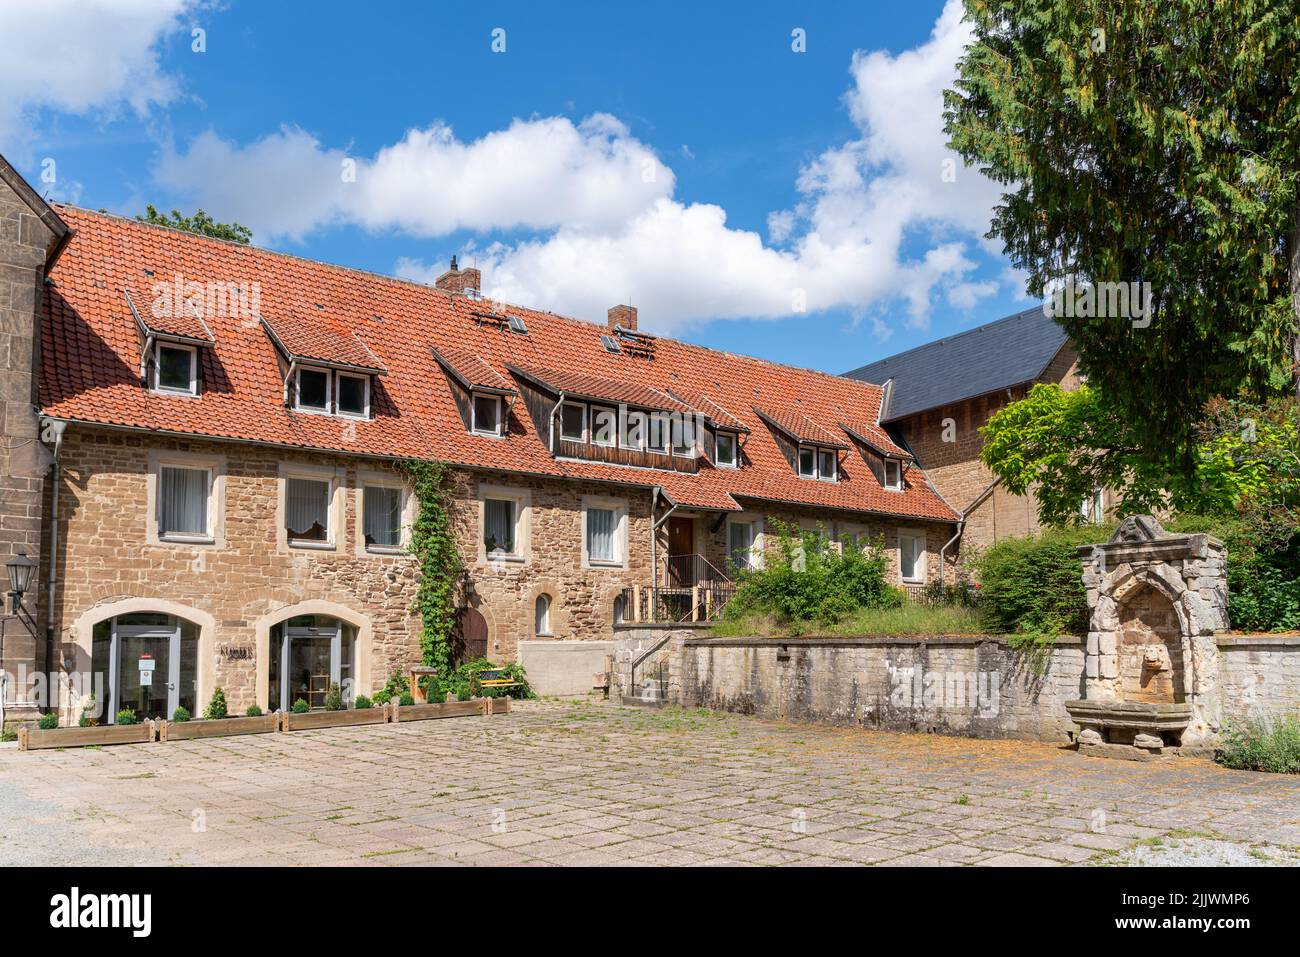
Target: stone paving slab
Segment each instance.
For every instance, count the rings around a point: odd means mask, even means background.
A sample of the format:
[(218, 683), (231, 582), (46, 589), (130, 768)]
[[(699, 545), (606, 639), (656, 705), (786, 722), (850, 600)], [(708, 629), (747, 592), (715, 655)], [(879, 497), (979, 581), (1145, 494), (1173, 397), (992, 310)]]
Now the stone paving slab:
[(520, 703), (510, 715), (106, 748), (22, 753), (0, 749), (0, 864), (204, 864), (416, 866), (587, 865), (1047, 866), (1158, 862), (1164, 855), (1139, 852), (1163, 840), (1195, 838), (1238, 847), (1226, 860), (1294, 862), (1300, 852), (1300, 778), (1230, 771), (1197, 759), (1142, 763), (1100, 760), (1038, 742), (992, 741), (789, 724), (724, 713), (627, 709), (587, 700)]

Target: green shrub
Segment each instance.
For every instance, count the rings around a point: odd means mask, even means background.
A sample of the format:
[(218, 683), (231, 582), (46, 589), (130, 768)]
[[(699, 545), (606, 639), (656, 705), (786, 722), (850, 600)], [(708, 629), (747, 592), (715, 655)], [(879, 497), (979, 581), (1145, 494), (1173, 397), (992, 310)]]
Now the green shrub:
[(293, 713), (298, 714), (308, 713), (311, 709), (307, 701), (299, 697), (293, 704), (291, 709)]
[(59, 728), (59, 719), (57, 714), (53, 713), (48, 713), (41, 716), (38, 722), (38, 728), (41, 730), (52, 730)]
[(184, 706), (179, 706), (174, 710), (171, 721), (176, 722), (187, 722), (191, 720), (191, 714)]
[(399, 705), (405, 707), (414, 705), (415, 703), (413, 696), (409, 693), (403, 693), (399, 699)]
[[(457, 700), (467, 700), (477, 696), (497, 698), (508, 697), (523, 699), (534, 697), (523, 666), (517, 662), (499, 666), (486, 658), (479, 658), (462, 664), (455, 669), (447, 681), (438, 683), (437, 690), (439, 696), (429, 700), (443, 700), (448, 690), (457, 696)], [(517, 688), (481, 688), (479, 676), (482, 672), (490, 670), (499, 671), (502, 679), (517, 683)]]
[(228, 714), (227, 704), (223, 688), (217, 687), (214, 692), (210, 701), (202, 716), (206, 720), (213, 720), (226, 718)]
[(1107, 541), (1112, 529), (1102, 526), (1084, 526), (1075, 528), (1050, 530), (1033, 537), (1003, 539), (974, 557), (971, 563), (976, 573), (980, 597), (979, 604), (986, 626), (995, 633), (1019, 634), (1086, 634), (1088, 625), (1087, 595), (1082, 582), (1082, 563), (1077, 547)]
[(254, 704), (249, 706), (246, 710), (245, 715), (249, 717), (257, 717), (262, 716), (263, 712), (259, 705)]
[(329, 688), (325, 696), (324, 707), (326, 711), (336, 711), (343, 710), (344, 704), (340, 687), (338, 683), (332, 683)]
[(741, 573), (741, 585), (724, 612), (725, 617), (744, 617), (757, 613), (771, 615), (785, 623), (815, 622), (827, 626), (845, 615), (866, 608), (896, 607), (903, 602), (903, 593), (887, 584), (888, 560), (880, 541), (864, 549), (852, 548), (834, 549), (823, 534), (808, 532), (800, 534), (788, 524), (769, 518), (769, 526), (777, 533), (777, 548), (766, 553), (764, 569)]
[(138, 723), (136, 712), (131, 708), (119, 710), (114, 718), (117, 725), (134, 725)]
[(90, 714), (83, 712), (79, 719), (78, 723), (79, 727), (91, 727), (97, 725), (97, 721)]
[(1216, 752), (1216, 761), (1230, 768), (1280, 773), (1300, 773), (1300, 714), (1289, 714), (1278, 717), (1254, 719), (1228, 726), (1223, 735), (1224, 746)]
[(354, 708), (359, 709), (369, 709), (373, 706), (371, 701), (366, 695), (357, 695), (354, 700)]
[(14, 728), (5, 728), (0, 731), (0, 743), (17, 741), (18, 736), (18, 731)]
[(410, 690), (409, 679), (397, 671), (388, 680), (383, 689), (375, 693), (372, 699), (373, 703), (381, 705), (395, 698), (399, 699), (404, 694), (408, 694)]

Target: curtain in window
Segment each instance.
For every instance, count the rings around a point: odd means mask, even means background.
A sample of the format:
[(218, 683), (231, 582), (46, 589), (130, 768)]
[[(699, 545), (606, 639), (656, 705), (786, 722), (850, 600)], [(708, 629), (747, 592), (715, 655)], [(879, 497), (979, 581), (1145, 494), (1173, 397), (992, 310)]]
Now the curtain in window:
[(613, 509), (589, 508), (587, 512), (587, 534), (588, 556), (591, 561), (615, 561), (615, 539), (616, 514)]
[(401, 509), (401, 490), (396, 488), (369, 486), (364, 489), (364, 531), (366, 545), (396, 547), (400, 545)]
[(160, 534), (206, 535), (208, 531), (207, 522), (208, 471), (201, 469), (163, 467), (160, 471), (161, 486), (160, 497)]
[(286, 482), (286, 528), (291, 539), (318, 541), (327, 541), (329, 528), (328, 508), (329, 504), (329, 483), (325, 481), (291, 478)]
[(484, 502), (484, 541), (487, 552), (502, 551), (508, 554), (514, 554), (515, 550), (514, 534), (515, 528), (515, 502), (508, 500), (489, 500)]
[(900, 568), (901, 576), (906, 580), (918, 578), (917, 569), (918, 560), (921, 549), (921, 542), (919, 538), (908, 536), (900, 536)]

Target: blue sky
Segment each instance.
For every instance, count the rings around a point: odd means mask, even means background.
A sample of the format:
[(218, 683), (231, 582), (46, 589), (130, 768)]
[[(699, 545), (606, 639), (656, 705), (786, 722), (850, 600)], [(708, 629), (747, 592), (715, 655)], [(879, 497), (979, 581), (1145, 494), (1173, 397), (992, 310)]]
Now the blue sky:
[[(645, 327), (715, 347), (837, 372), (1025, 307), (1023, 282), (983, 234), (997, 189), (944, 150), (938, 101), (965, 36), (958, 6), (939, 3), (747, 3), (723, 10), (703, 4), (405, 4), (204, 2), (200, 0), (8, 0), (0, 9), (0, 87), (13, 91), (0, 108), (0, 149), (33, 183), (56, 199), (133, 215), (147, 202), (249, 223), (259, 245), (429, 282), (454, 252), (483, 269), (485, 292), (595, 321), (608, 305), (631, 298)], [(34, 58), (30, 52), (53, 43), (59, 56)]]

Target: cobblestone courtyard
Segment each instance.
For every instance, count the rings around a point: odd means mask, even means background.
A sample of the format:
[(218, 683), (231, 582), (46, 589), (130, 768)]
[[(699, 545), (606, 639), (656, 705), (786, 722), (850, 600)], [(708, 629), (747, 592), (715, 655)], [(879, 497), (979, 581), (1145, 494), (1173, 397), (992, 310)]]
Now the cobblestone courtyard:
[(510, 715), (61, 752), (0, 751), (0, 864), (214, 864), (534, 865), (713, 864), (1047, 865), (1136, 861), (1160, 863), (1159, 848), (1202, 836), (1234, 843), (1245, 859), (1294, 862), (1300, 841), (1300, 778), (1227, 771), (1202, 760), (1144, 764), (1084, 758), (1051, 745), (898, 734), (775, 723), (729, 714), (628, 709), (587, 702), (523, 702)]

